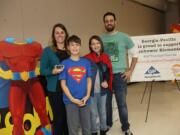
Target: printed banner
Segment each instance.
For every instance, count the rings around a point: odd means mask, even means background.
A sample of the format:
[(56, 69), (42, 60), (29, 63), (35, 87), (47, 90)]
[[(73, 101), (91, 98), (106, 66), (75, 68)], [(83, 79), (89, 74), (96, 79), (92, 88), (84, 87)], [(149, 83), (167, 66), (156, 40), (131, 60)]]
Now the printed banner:
[[(173, 80), (175, 79), (180, 80), (180, 33), (172, 34), (166, 34), (156, 35), (140, 36), (132, 37), (132, 39), (135, 44), (135, 46), (138, 51), (138, 61), (133, 73), (130, 81), (132, 82), (149, 81), (154, 81)], [(129, 60), (131, 59), (130, 57)]]

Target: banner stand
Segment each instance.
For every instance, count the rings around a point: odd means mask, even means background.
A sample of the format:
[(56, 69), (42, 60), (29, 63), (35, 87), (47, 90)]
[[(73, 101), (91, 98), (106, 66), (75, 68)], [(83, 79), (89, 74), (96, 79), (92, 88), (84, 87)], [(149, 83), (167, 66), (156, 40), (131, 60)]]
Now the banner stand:
[[(145, 84), (145, 90), (144, 88), (143, 94), (141, 100), (140, 104), (141, 103), (142, 105), (144, 98), (144, 97), (148, 87), (148, 83), (150, 83), (150, 89), (148, 101), (147, 106), (147, 110), (145, 120), (145, 122), (147, 122), (149, 111), (151, 101), (151, 97), (153, 84), (155, 81), (156, 80), (153, 80), (149, 82), (147, 80)], [(175, 79), (175, 82), (179, 91), (180, 91), (180, 87), (177, 79)]]
[(180, 87), (177, 79), (175, 79), (175, 82), (179, 91), (180, 91)]
[[(152, 80), (150, 83), (150, 89), (149, 96), (148, 100), (147, 109), (146, 115), (145, 122), (147, 122), (148, 116), (150, 105), (151, 99), (152, 89), (153, 83), (156, 81)], [(148, 82), (146, 82), (145, 87), (141, 100), (141, 104), (142, 104), (144, 97), (145, 94), (148, 86)]]

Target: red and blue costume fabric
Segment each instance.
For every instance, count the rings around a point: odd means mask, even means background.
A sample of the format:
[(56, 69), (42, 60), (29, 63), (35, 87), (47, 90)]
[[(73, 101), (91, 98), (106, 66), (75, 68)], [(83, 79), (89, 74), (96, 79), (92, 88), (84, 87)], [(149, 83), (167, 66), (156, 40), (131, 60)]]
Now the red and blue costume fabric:
[(172, 24), (170, 27), (171, 32), (174, 33), (179, 33), (180, 31), (180, 24)]
[(32, 41), (24, 43), (15, 43), (13, 39), (9, 39), (5, 41), (0, 41), (0, 61), (5, 62), (8, 66), (12, 73), (11, 83), (9, 97), (9, 108), (11, 113), (14, 126), (13, 129), (12, 134), (15, 135), (24, 135), (23, 124), (23, 118), (25, 110), (26, 100), (26, 99), (28, 95), (31, 101), (31, 102), (39, 116), (42, 126), (43, 127), (44, 127), (50, 124), (47, 114), (45, 97), (42, 86), (41, 85), (36, 77), (36, 75), (35, 71), (37, 62), (39, 59), (42, 52), (42, 48), (40, 44), (37, 42)]
[[(0, 77), (0, 109), (3, 108), (5, 108), (9, 106), (8, 99), (9, 95), (10, 81), (11, 80), (7, 80)], [(4, 70), (6, 71), (9, 70), (8, 66), (3, 62), (0, 61), (0, 67)]]

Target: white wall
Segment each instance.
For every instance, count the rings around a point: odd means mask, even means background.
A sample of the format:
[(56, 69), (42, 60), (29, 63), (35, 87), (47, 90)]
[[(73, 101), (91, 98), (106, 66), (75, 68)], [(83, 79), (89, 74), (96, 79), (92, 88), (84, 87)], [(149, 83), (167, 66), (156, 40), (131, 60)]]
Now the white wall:
[(104, 30), (102, 18), (105, 12), (109, 11), (113, 11), (117, 16), (118, 26), (118, 30), (126, 32), (131, 35), (142, 35), (162, 33), (164, 32), (164, 14), (149, 8), (143, 6), (131, 1), (127, 0), (112, 0), (114, 1), (106, 0), (27, 0), (0, 0), (0, 39), (10, 36), (17, 38), (17, 40), (23, 40), (24, 38), (31, 37), (40, 42), (45, 46), (46, 46), (50, 38), (52, 26), (58, 22), (65, 24), (70, 34), (75, 34), (79, 35), (82, 39), (83, 43), (82, 47), (83, 53), (87, 52), (88, 41), (89, 37), (93, 34), (101, 34)]

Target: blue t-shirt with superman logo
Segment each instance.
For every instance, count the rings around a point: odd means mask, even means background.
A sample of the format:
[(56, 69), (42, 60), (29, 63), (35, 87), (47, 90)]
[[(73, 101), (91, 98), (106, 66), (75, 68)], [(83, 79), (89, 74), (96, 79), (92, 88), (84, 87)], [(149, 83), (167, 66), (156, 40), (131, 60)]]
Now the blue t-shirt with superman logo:
[[(81, 99), (85, 97), (87, 94), (87, 77), (91, 77), (91, 69), (90, 62), (85, 58), (81, 58), (77, 61), (75, 61), (70, 58), (67, 59), (60, 63), (64, 65), (64, 69), (59, 75), (59, 80), (66, 80), (66, 84), (72, 96), (77, 99)], [(63, 100), (65, 104), (73, 103), (69, 100), (69, 99), (64, 93), (63, 96)], [(87, 101), (87, 105), (89, 102), (90, 101)]]

